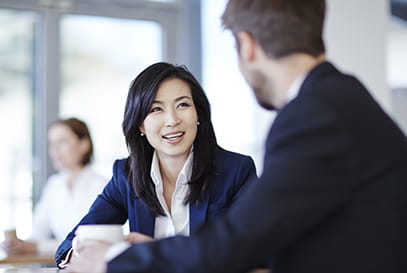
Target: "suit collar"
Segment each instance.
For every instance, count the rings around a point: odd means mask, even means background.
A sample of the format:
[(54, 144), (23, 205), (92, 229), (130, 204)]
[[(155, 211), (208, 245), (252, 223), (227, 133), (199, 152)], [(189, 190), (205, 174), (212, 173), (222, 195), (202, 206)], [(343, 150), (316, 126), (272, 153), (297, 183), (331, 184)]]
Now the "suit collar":
[(300, 89), (300, 93), (304, 91), (302, 90), (313, 89), (309, 87), (311, 87), (315, 86), (314, 83), (327, 75), (333, 72), (337, 72), (338, 74), (338, 70), (330, 63), (331, 62), (325, 61), (318, 65), (313, 68), (308, 74), (303, 83)]
[(206, 222), (207, 215), (208, 203), (209, 202), (208, 198), (204, 198), (206, 199), (198, 202), (190, 203), (190, 235), (194, 231), (200, 226)]
[(136, 230), (141, 233), (145, 234), (149, 236), (154, 237), (154, 235), (155, 217), (150, 214), (147, 209), (143, 202), (141, 200), (137, 200), (135, 203), (135, 210), (136, 216), (137, 222), (136, 220), (137, 225)]

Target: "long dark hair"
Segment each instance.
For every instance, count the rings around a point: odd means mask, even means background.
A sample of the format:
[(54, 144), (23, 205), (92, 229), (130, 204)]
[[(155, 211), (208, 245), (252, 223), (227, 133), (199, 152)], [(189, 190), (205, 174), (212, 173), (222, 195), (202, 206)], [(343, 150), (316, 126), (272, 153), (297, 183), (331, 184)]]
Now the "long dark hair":
[(122, 126), (130, 156), (126, 159), (125, 170), (129, 184), (133, 191), (134, 197), (142, 199), (153, 216), (165, 215), (164, 211), (157, 198), (154, 184), (150, 176), (151, 165), (154, 150), (145, 137), (141, 136), (140, 127), (150, 111), (160, 85), (165, 80), (171, 78), (176, 78), (181, 80), (188, 84), (191, 90), (192, 98), (194, 102), (200, 124), (193, 145), (194, 152), (192, 172), (191, 178), (189, 182), (190, 191), (184, 203), (199, 202), (205, 193), (210, 176), (213, 172), (214, 153), (217, 143), (211, 119), (210, 106), (209, 102), (202, 88), (198, 82), (185, 66), (179, 66), (163, 62), (159, 62), (148, 67), (143, 71), (132, 81), (127, 98)]

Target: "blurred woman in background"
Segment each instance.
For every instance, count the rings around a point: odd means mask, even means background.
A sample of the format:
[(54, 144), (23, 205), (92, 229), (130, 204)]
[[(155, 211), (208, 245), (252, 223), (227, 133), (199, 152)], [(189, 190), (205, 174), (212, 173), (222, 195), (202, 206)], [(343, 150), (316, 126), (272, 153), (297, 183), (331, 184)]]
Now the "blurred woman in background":
[(93, 154), (93, 146), (90, 134), (87, 125), (81, 120), (74, 118), (57, 120), (48, 129), (49, 155), (54, 167), (59, 172), (50, 176), (44, 188), (40, 199), (35, 208), (33, 218), (33, 226), (32, 233), (29, 239), (25, 241), (17, 238), (12, 238), (5, 241), (2, 246), (9, 255), (37, 253), (50, 254), (54, 253), (59, 243), (64, 239), (66, 235), (88, 211), (90, 206), (106, 184), (107, 180), (93, 171), (90, 165)]

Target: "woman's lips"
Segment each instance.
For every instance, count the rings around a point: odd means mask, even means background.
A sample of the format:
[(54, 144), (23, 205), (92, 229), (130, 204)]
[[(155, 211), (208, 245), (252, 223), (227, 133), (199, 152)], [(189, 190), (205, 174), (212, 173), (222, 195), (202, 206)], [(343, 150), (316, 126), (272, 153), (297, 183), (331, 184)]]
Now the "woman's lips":
[(169, 143), (174, 144), (178, 143), (182, 140), (184, 135), (185, 135), (185, 132), (174, 132), (176, 133), (171, 133), (161, 136)]

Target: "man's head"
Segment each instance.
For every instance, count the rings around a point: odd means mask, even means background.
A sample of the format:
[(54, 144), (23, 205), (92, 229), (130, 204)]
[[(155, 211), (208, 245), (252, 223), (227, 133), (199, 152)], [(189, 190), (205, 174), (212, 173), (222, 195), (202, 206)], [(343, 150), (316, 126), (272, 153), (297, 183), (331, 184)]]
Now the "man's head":
[[(230, 29), (236, 38), (240, 31), (247, 32), (256, 41), (267, 55), (276, 59), (287, 56), (294, 53), (304, 53), (316, 57), (324, 53), (325, 48), (322, 37), (323, 31), (323, 25), (325, 14), (325, 0), (229, 0), (226, 8), (222, 17), (222, 22), (225, 29)], [(239, 43), (237, 38), (237, 45), (239, 50)]]
[(253, 90), (260, 105), (269, 110), (281, 108), (286, 102), (286, 92), (294, 78), (309, 71), (323, 55), (325, 49), (322, 37), (325, 12), (325, 0), (229, 0), (222, 18), (223, 27), (231, 30), (235, 38), (239, 55), (239, 67), (242, 74)]

